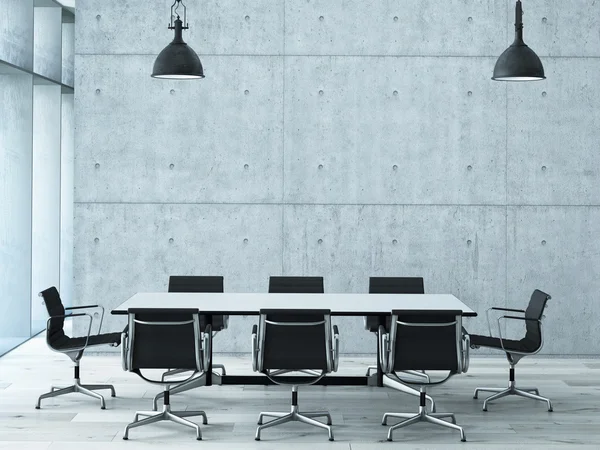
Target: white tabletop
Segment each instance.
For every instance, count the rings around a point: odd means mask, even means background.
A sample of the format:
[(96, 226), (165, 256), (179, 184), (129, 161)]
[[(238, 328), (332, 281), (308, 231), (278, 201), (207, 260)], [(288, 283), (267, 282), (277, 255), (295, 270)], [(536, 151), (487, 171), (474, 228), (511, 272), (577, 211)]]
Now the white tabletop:
[(111, 314), (126, 314), (129, 308), (193, 308), (209, 314), (242, 315), (258, 315), (261, 309), (329, 309), (332, 315), (345, 316), (381, 315), (390, 314), (392, 310), (461, 310), (464, 316), (474, 316), (478, 314), (451, 294), (370, 294), (348, 293), (304, 294), (248, 293), (137, 293), (113, 310)]

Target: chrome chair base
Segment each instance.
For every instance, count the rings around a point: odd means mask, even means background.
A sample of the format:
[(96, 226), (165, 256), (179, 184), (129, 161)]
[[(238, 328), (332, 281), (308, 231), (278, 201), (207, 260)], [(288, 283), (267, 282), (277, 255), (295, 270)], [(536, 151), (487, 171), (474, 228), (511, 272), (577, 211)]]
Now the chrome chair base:
[(321, 372), (317, 370), (305, 369), (299, 370), (279, 369), (280, 370), (275, 370), (270, 372), (271, 377), (272, 376), (276, 375), (280, 375), (291, 372), (298, 372), (313, 376), (318, 376), (322, 373)]
[[(138, 427), (162, 421), (169, 421), (192, 428), (196, 430), (196, 440), (202, 440), (201, 430), (199, 425), (183, 418), (186, 417), (202, 415), (204, 425), (208, 424), (206, 413), (203, 411), (171, 411), (170, 405), (163, 405), (163, 411), (157, 414), (155, 411), (142, 411), (136, 412), (134, 421), (126, 426), (123, 437), (124, 440), (128, 440), (129, 430)], [(149, 416), (145, 418), (140, 420), (140, 416)]]
[[(165, 381), (165, 377), (168, 376), (180, 374), (187, 372), (189, 372), (189, 369), (174, 369), (166, 372), (162, 374), (161, 380), (164, 382)], [(212, 368), (215, 369), (219, 369), (221, 370), (221, 374), (218, 373), (213, 370), (213, 375), (218, 376), (225, 376), (226, 374), (226, 370), (224, 365), (222, 364), (213, 364)]]
[[(398, 429), (405, 427), (418, 422), (426, 422), (460, 431), (462, 442), (467, 442), (463, 428), (457, 425), (454, 414), (450, 413), (428, 413), (425, 407), (420, 406), (418, 414), (404, 413), (384, 413), (382, 421), (382, 425), (387, 425), (387, 418), (401, 418), (406, 419), (401, 422), (390, 427), (388, 431), (387, 440), (392, 442), (393, 438), (393, 432)], [(443, 418), (450, 418), (451, 422), (444, 421)]]
[[(402, 392), (415, 396), (420, 397), (420, 391), (404, 384), (399, 380), (392, 379), (388, 374), (383, 375), (383, 385)], [(434, 413), (436, 412), (435, 402), (431, 396), (426, 395), (426, 399), (430, 402), (431, 406), (431, 412)]]
[[(170, 394), (174, 394), (183, 392), (200, 387), (205, 386), (206, 384), (206, 375), (207, 374), (203, 373), (199, 376), (191, 379), (174, 387), (170, 388)], [(153, 399), (153, 411), (158, 411), (158, 400), (164, 398), (165, 394), (164, 391), (160, 391)], [(176, 369), (181, 371), (177, 373), (189, 372), (189, 370)], [(220, 375), (213, 375), (219, 378), (218, 382), (212, 384), (220, 384)]]
[(55, 397), (71, 393), (80, 393), (100, 400), (101, 405), (101, 409), (106, 409), (104, 396), (94, 391), (95, 390), (111, 389), (111, 397), (115, 397), (116, 393), (113, 385), (87, 384), (81, 384), (79, 379), (75, 377), (73, 385), (65, 387), (52, 386), (51, 391), (41, 395), (38, 399), (35, 408), (40, 410), (41, 406), (41, 400), (47, 398)]
[[(403, 371), (401, 372), (410, 375), (412, 375), (418, 378), (424, 378), (429, 384), (430, 380), (430, 379), (429, 375), (424, 372), (419, 371), (415, 370), (406, 370), (408, 371)], [(366, 375), (364, 375), (368, 377), (372, 376), (371, 371), (377, 371), (377, 367), (376, 365), (372, 365), (367, 367)]]
[(550, 399), (539, 395), (539, 389), (534, 387), (530, 388), (517, 388), (515, 382), (509, 382), (508, 388), (494, 388), (484, 387), (476, 388), (474, 392), (473, 398), (477, 400), (479, 392), (493, 392), (494, 394), (486, 398), (483, 403), (483, 411), (487, 411), (487, 404), (492, 401), (511, 395), (514, 395), (535, 400), (547, 402), (548, 412), (552, 412), (553, 410), (552, 404)]
[[(297, 405), (292, 405), (290, 413), (276, 412), (261, 412), (259, 415), (258, 424), (259, 426), (256, 431), (255, 440), (260, 441), (260, 435), (262, 430), (268, 428), (292, 421), (297, 421), (327, 430), (329, 437), (329, 441), (334, 441), (334, 438), (331, 425), (332, 425), (332, 421), (330, 413), (327, 411), (317, 411), (300, 413)], [(314, 419), (316, 417), (327, 417), (327, 425)], [(275, 419), (263, 424), (263, 417), (274, 417)]]

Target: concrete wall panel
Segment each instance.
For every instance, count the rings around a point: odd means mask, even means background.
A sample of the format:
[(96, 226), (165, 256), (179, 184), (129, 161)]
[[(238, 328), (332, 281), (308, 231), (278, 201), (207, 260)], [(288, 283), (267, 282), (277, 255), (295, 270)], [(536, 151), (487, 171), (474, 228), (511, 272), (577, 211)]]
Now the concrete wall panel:
[(208, 69), (204, 80), (189, 82), (154, 79), (150, 77), (154, 56), (138, 56), (77, 55), (76, 60), (76, 110), (86, 112), (76, 115), (76, 201), (171, 202), (272, 202), (282, 200), (282, 60), (276, 57), (202, 57)]
[(516, 83), (508, 85), (508, 159), (507, 164), (509, 204), (546, 205), (600, 205), (600, 154), (597, 149), (600, 138), (600, 88), (597, 83), (590, 82), (600, 71), (600, 60), (589, 58), (545, 58), (544, 62), (547, 80), (534, 83)]
[[(108, 311), (117, 306), (136, 292), (166, 291), (169, 275), (223, 275), (227, 292), (267, 292), (269, 275), (281, 275), (282, 239), (282, 207), (278, 205), (169, 205), (143, 204), (77, 204), (75, 210), (75, 297), (78, 304), (102, 303)], [(230, 329), (215, 339), (215, 351), (249, 352), (251, 325), (257, 321), (255, 317), (243, 318), (231, 318)], [(106, 330), (118, 330), (125, 322), (124, 318), (107, 315)]]
[[(466, 320), (465, 325), (471, 333), (487, 332), (484, 310), (492, 305), (503, 306), (505, 297), (505, 251), (506, 231), (504, 219), (505, 207), (386, 206), (287, 205), (284, 212), (284, 275), (324, 276), (326, 292), (368, 292), (368, 277), (373, 276), (424, 276), (426, 293), (452, 293), (484, 316)], [(375, 352), (375, 341), (372, 335), (364, 330), (362, 318), (335, 318), (334, 322), (339, 323), (343, 352)]]
[(596, 299), (600, 290), (600, 207), (557, 206), (539, 207), (508, 207), (508, 246), (507, 301), (508, 307), (522, 308), (526, 305), (533, 290), (537, 288), (552, 296), (544, 321), (545, 344), (542, 352), (548, 354), (573, 355), (600, 355), (600, 334), (596, 319), (600, 314), (600, 305)]
[(329, 55), (399, 55), (488, 56), (496, 53), (505, 44), (507, 33), (506, 2), (502, 0), (488, 0), (478, 1), (452, 0), (442, 2), (431, 0), (384, 0), (378, 1), (340, 0), (315, 0), (311, 1), (286, 1), (286, 52), (290, 54)]
[(382, 58), (330, 57), (306, 58), (286, 58), (285, 135), (285, 197), (288, 202), (344, 203), (475, 204), (503, 204), (505, 200), (505, 85), (491, 82), (485, 74), (494, 66), (492, 58)]
[(33, 0), (3, 0), (0, 3), (0, 59), (27, 70), (33, 70), (33, 46), (34, 36), (33, 17), (34, 11)]
[(62, 8), (58, 7), (34, 7), (34, 61), (33, 68), (35, 73), (44, 76), (60, 83), (62, 79)]
[[(283, 2), (274, 2), (270, 0), (224, 0), (216, 2), (208, 2), (197, 0), (189, 0), (184, 2), (187, 7), (189, 30), (184, 31), (184, 40), (199, 54), (260, 54), (267, 55), (280, 54), (283, 49)], [(167, 29), (169, 23), (172, 0), (140, 1), (100, 0), (86, 0), (77, 3), (77, 25), (76, 36), (78, 53), (107, 54), (158, 54), (173, 38), (173, 31)]]

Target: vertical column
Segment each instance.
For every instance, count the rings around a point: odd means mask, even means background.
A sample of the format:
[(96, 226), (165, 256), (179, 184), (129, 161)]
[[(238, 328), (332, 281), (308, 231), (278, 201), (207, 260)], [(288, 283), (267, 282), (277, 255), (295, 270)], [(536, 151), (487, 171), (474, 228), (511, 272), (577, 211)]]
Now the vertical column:
[(34, 7), (34, 37), (33, 68), (35, 73), (44, 76), (60, 83), (62, 76), (62, 8), (58, 7)]
[(69, 86), (74, 86), (74, 51), (75, 31), (74, 16), (67, 11), (63, 10), (62, 17), (62, 83)]
[(34, 9), (33, 0), (0, 0), (0, 59), (16, 66), (30, 71), (33, 70), (33, 41), (34, 37), (33, 20)]
[(60, 156), (61, 134), (61, 86), (44, 84), (35, 84), (33, 91), (33, 195), (32, 210), (32, 278), (31, 290), (32, 298), (32, 333), (36, 333), (46, 327), (47, 311), (37, 294), (41, 291), (51, 286), (59, 287), (60, 259), (60, 202), (61, 192), (60, 183), (61, 161)]

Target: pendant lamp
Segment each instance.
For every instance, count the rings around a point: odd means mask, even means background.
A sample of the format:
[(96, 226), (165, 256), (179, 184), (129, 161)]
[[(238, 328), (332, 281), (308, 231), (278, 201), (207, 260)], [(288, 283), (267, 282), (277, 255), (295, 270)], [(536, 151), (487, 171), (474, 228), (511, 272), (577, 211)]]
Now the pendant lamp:
[(534, 51), (529, 48), (523, 41), (522, 3), (518, 0), (516, 4), (515, 39), (508, 49), (503, 52), (498, 59), (495, 66), (492, 79), (499, 81), (536, 81), (545, 79), (544, 70), (543, 66), (539, 58)]
[[(155, 78), (174, 79), (197, 79), (204, 78), (203, 68), (199, 58), (195, 51), (184, 42), (182, 38), (182, 31), (189, 28), (187, 21), (186, 10), (185, 5), (181, 3), (181, 0), (176, 0), (171, 7), (171, 21), (168, 28), (174, 30), (174, 40), (162, 50), (155, 60), (151, 76)], [(183, 22), (178, 13), (178, 7), (183, 6)]]

